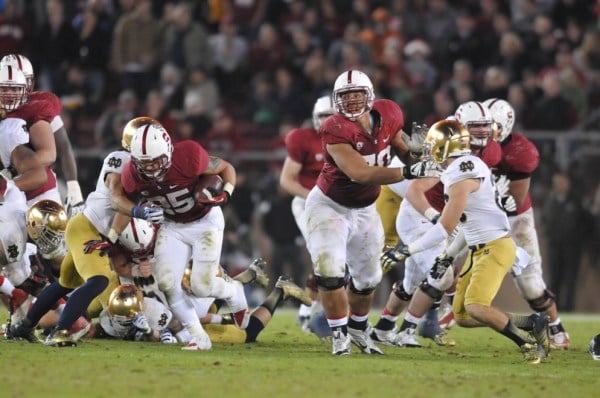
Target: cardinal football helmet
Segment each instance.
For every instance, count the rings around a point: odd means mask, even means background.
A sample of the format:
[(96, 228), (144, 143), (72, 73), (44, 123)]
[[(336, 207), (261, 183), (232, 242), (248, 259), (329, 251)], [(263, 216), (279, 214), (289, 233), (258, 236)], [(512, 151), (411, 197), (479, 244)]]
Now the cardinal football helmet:
[(130, 251), (133, 258), (137, 258), (139, 259), (150, 256), (153, 252), (157, 231), (155, 227), (151, 222), (138, 218), (132, 218), (119, 237), (119, 241), (123, 247)]
[(497, 140), (500, 142), (504, 141), (511, 133), (515, 122), (515, 112), (512, 106), (505, 100), (496, 98), (492, 98), (483, 102), (483, 105), (487, 107), (490, 111), (493, 119), (497, 126), (499, 133)]
[(2, 65), (0, 68), (0, 106), (8, 112), (11, 112), (15, 110), (25, 102), (27, 98), (27, 84), (25, 76), (22, 71), (17, 68), (10, 65)]
[(424, 158), (431, 159), (438, 163), (441, 163), (450, 157), (456, 157), (471, 154), (470, 143), (470, 138), (468, 130), (458, 121), (445, 119), (434, 123), (430, 128), (425, 139), (424, 148)]
[(138, 172), (147, 178), (161, 180), (171, 166), (173, 148), (170, 136), (161, 124), (152, 119), (152, 123), (146, 123), (142, 124), (136, 129), (131, 141), (130, 149), (132, 161)]
[(10, 54), (4, 56), (0, 61), (0, 66), (9, 65), (17, 68), (22, 71), (25, 76), (27, 84), (27, 94), (29, 94), (33, 91), (34, 85), (34, 71), (31, 63), (28, 58), (20, 54)]
[(330, 116), (335, 113), (331, 99), (331, 98), (328, 94), (327, 96), (323, 96), (318, 99), (315, 103), (313, 108), (312, 117), (314, 129), (318, 131), (322, 124), (321, 118)]
[(44, 199), (37, 202), (29, 208), (26, 214), (26, 222), (27, 232), (30, 238), (38, 248), (43, 258), (51, 259), (65, 255), (67, 251), (65, 235), (68, 219), (66, 212), (62, 205), (52, 200)]
[(471, 137), (471, 146), (484, 147), (487, 145), (489, 139), (493, 137), (494, 133), (493, 120), (491, 112), (488, 108), (479, 102), (475, 101), (470, 101), (460, 105), (455, 113), (457, 120), (467, 128)]
[(23, 257), (26, 247), (27, 237), (25, 227), (25, 211), (20, 206), (5, 202), (0, 207), (0, 267), (15, 262), (20, 261)]
[(123, 284), (114, 289), (109, 298), (108, 303), (108, 307), (107, 309), (110, 316), (119, 320), (120, 321), (132, 321), (135, 315), (143, 311), (143, 294), (139, 288), (131, 284)]
[[(373, 86), (372, 82), (366, 74), (360, 71), (354, 70), (349, 70), (344, 72), (335, 80), (332, 98), (334, 104), (335, 110), (343, 115), (350, 120), (355, 120), (372, 109), (375, 98)], [(365, 95), (364, 100), (346, 99), (342, 98), (344, 94), (357, 91), (363, 91)]]

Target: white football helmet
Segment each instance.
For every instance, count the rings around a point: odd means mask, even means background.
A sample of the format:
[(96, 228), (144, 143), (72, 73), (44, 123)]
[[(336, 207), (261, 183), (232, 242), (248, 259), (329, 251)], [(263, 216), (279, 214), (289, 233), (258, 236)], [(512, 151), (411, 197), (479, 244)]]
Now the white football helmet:
[(136, 130), (132, 138), (130, 150), (132, 161), (139, 173), (150, 179), (162, 179), (171, 165), (173, 148), (171, 139), (168, 133), (160, 123), (153, 119), (150, 122), (141, 124)]
[(504, 141), (511, 133), (515, 122), (515, 112), (512, 106), (506, 100), (495, 98), (490, 98), (483, 102), (483, 105), (487, 107), (490, 111), (493, 119), (497, 126), (499, 133), (497, 140), (500, 142)]
[(12, 263), (19, 261), (22, 259), (25, 252), (27, 239), (25, 224), (25, 211), (19, 206), (8, 203), (3, 203), (0, 207), (0, 267)]
[(485, 106), (479, 102), (475, 101), (470, 101), (460, 105), (455, 113), (456, 119), (467, 128), (471, 137), (471, 145), (477, 147), (485, 147), (487, 144), (490, 138), (493, 138), (494, 130), (493, 125), (493, 119), (490, 110)]
[(10, 65), (0, 66), (0, 106), (8, 112), (11, 112), (15, 110), (27, 100), (27, 84), (25, 76), (19, 69)]
[(26, 78), (27, 86), (27, 94), (29, 94), (33, 91), (34, 85), (34, 72), (33, 67), (31, 63), (28, 58), (20, 54), (10, 54), (4, 56), (0, 61), (0, 66), (9, 65), (17, 68), (22, 71)]
[(38, 201), (29, 208), (26, 214), (27, 232), (30, 238), (37, 247), (43, 258), (50, 259), (65, 255), (67, 251), (65, 235), (68, 219), (67, 214), (63, 206), (56, 202), (48, 199), (44, 199)]
[[(353, 121), (372, 109), (375, 98), (372, 82), (366, 74), (360, 71), (354, 70), (348, 70), (339, 75), (335, 82), (332, 97), (335, 109), (339, 113), (343, 115), (348, 119)], [(364, 91), (365, 97), (364, 101), (350, 100), (343, 100), (342, 96), (346, 93), (355, 91)]]
[(312, 115), (313, 125), (315, 130), (319, 130), (322, 124), (322, 118), (327, 117), (335, 113), (331, 99), (332, 98), (329, 95), (318, 98), (314, 105)]
[(119, 237), (119, 242), (128, 250), (129, 250), (134, 258), (142, 258), (150, 256), (154, 248), (157, 230), (151, 222), (138, 218), (132, 218)]

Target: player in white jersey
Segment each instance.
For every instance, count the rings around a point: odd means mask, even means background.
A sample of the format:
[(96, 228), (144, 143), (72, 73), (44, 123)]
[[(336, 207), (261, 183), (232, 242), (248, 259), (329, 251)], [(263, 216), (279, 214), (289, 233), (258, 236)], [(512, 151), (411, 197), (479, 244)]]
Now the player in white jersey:
[[(110, 267), (108, 253), (131, 216), (146, 219), (150, 221), (160, 223), (163, 216), (162, 209), (148, 206), (135, 205), (125, 195), (121, 186), (121, 172), (129, 157), (128, 149), (130, 144), (131, 134), (145, 118), (139, 118), (131, 121), (125, 126), (123, 134), (123, 147), (127, 150), (112, 152), (104, 160), (95, 191), (88, 196), (84, 211), (76, 215), (69, 221), (66, 231), (66, 242), (69, 249), (61, 264), (59, 280), (53, 283), (43, 291), (34, 305), (47, 310), (59, 299), (72, 291), (72, 293), (58, 322), (45, 342), (46, 345), (59, 347), (76, 345), (68, 330), (85, 311), (94, 298), (98, 297), (103, 306), (107, 305), (108, 298), (115, 286), (111, 286), (115, 280), (114, 273)], [(22, 332), (26, 334), (28, 329), (34, 328), (40, 318), (32, 319), (28, 317), (20, 327)], [(36, 310), (36, 314), (43, 313)]]
[(446, 240), (460, 223), (460, 231), (445, 252), (438, 256), (421, 288), (432, 295), (438, 295), (453, 282), (452, 260), (466, 244), (469, 249), (467, 262), (463, 267), (459, 276), (456, 296), (453, 304), (455, 316), (459, 325), (466, 327), (488, 326), (515, 342), (520, 348), (527, 363), (540, 363), (547, 355), (549, 348), (547, 319), (537, 314), (530, 315), (527, 329), (532, 332), (535, 342), (522, 330), (516, 327), (512, 319), (519, 316), (507, 314), (491, 305), (507, 272), (511, 269), (516, 257), (516, 246), (510, 235), (510, 227), (506, 214), (496, 202), (498, 195), (491, 171), (481, 159), (471, 154), (469, 132), (458, 121), (444, 120), (433, 125), (429, 131), (425, 142), (426, 154), (438, 163), (445, 169), (440, 178), (443, 185), (447, 202), (436, 225), (417, 240), (405, 245), (400, 245), (384, 254), (384, 260), (396, 261), (400, 258), (424, 251)]

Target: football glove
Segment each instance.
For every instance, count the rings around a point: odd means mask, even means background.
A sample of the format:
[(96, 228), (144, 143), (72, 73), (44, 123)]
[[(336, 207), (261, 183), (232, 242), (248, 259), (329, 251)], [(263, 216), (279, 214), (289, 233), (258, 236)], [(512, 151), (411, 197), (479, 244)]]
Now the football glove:
[(439, 178), (443, 170), (437, 163), (432, 160), (424, 160), (409, 166), (404, 166), (403, 173), (404, 179), (424, 178), (425, 177)]
[(132, 208), (132, 216), (136, 218), (140, 218), (153, 223), (158, 224), (162, 223), (164, 219), (164, 212), (162, 207), (151, 205), (143, 205), (141, 206), (137, 205)]
[(388, 272), (402, 260), (411, 255), (408, 249), (408, 245), (400, 244), (387, 250), (381, 255), (380, 260), (381, 267), (383, 272), (386, 273)]
[(67, 181), (67, 194), (65, 206), (66, 208), (68, 217), (70, 218), (79, 213), (82, 212), (84, 205), (84, 201), (79, 183), (75, 180), (70, 180), (72, 181)]
[(90, 254), (96, 250), (100, 251), (100, 256), (105, 256), (109, 253), (113, 246), (112, 242), (106, 238), (102, 239), (96, 240), (89, 240), (85, 242), (83, 250), (85, 254)]
[(199, 199), (197, 203), (207, 206), (222, 206), (228, 203), (230, 197), (230, 193), (224, 190), (223, 192), (219, 193), (213, 190), (213, 189), (209, 187), (205, 189), (208, 189), (212, 195), (211, 199), (207, 198)]
[(428, 130), (428, 126), (425, 124), (420, 125), (413, 121), (411, 129), (411, 135), (404, 133), (401, 136), (403, 140), (407, 145), (410, 153), (417, 156), (423, 153), (423, 144), (425, 140)]
[(150, 327), (146, 317), (142, 312), (139, 312), (134, 315), (132, 322), (133, 326), (135, 327), (146, 335), (148, 335), (153, 332), (152, 331), (151, 327)]
[(505, 175), (499, 175), (501, 176), (496, 176), (495, 181), (495, 183), (496, 189), (500, 195), (500, 196), (504, 196), (508, 194), (510, 181)]
[(499, 197), (498, 196), (497, 200), (499, 207), (507, 213), (507, 215), (515, 215), (516, 213), (517, 207), (516, 202), (513, 196), (511, 195), (507, 195)]
[(441, 291), (445, 291), (452, 285), (454, 278), (454, 273), (453, 269), (452, 264), (454, 260), (453, 257), (448, 256), (444, 253), (437, 257), (427, 276), (427, 281), (429, 285)]
[(171, 344), (178, 343), (177, 339), (172, 333), (169, 329), (164, 329), (160, 331), (160, 342), (164, 344)]

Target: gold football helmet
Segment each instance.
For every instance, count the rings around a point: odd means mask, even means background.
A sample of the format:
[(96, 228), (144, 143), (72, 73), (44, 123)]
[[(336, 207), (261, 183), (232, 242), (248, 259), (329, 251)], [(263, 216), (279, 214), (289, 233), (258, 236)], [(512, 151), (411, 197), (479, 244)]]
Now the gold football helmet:
[(150, 117), (143, 116), (132, 119), (128, 122), (123, 129), (122, 136), (122, 146), (126, 151), (130, 152), (131, 148), (131, 142), (134, 135), (137, 129), (145, 125), (161, 125), (158, 121)]
[(108, 305), (108, 313), (113, 317), (115, 317), (121, 320), (132, 320), (136, 313), (142, 312), (143, 306), (143, 294), (135, 285), (129, 284), (123, 284), (114, 289), (109, 298)]
[(445, 119), (437, 122), (431, 126), (426, 136), (424, 146), (425, 150), (424, 156), (438, 163), (441, 163), (450, 157), (456, 157), (471, 154), (470, 143), (470, 136), (468, 131), (461, 123), (456, 120), (449, 120)]
[(68, 219), (67, 214), (63, 206), (56, 202), (48, 199), (44, 199), (37, 202), (29, 208), (26, 214), (26, 224), (27, 232), (30, 238), (36, 245), (44, 258), (54, 258), (66, 253), (65, 231), (67, 226)]

